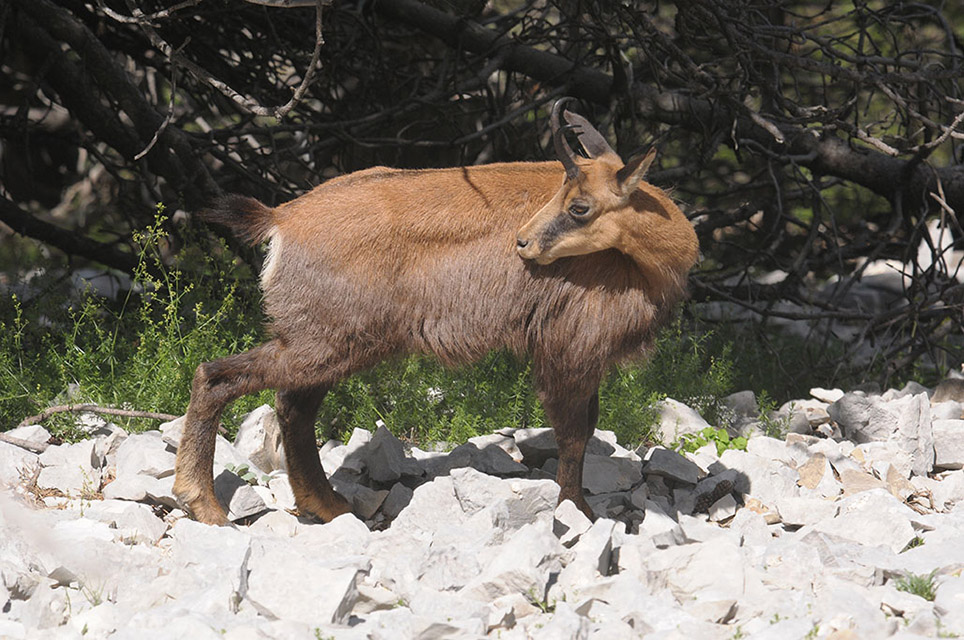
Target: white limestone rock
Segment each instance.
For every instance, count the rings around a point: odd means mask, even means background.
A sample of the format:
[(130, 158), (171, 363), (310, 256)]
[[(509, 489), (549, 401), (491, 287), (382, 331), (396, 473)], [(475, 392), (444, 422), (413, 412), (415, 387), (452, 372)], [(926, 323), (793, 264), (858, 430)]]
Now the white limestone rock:
[(799, 473), (784, 463), (766, 458), (747, 452), (734, 449), (726, 449), (718, 461), (709, 471), (715, 474), (727, 469), (736, 470), (735, 489), (738, 493), (755, 497), (767, 505), (772, 505), (779, 498), (799, 495), (798, 481)]
[(881, 545), (896, 553), (904, 549), (917, 534), (912, 523), (916, 517), (915, 513), (884, 489), (873, 489), (840, 500), (837, 504), (837, 513), (834, 517), (822, 520), (813, 525), (815, 530), (828, 533), (869, 546)]
[(363, 562), (362, 567), (340, 558), (327, 558), (313, 554), (300, 553), (292, 549), (283, 549), (271, 544), (254, 542), (244, 564), (246, 571), (246, 588), (242, 595), (261, 615), (281, 619), (298, 621), (309, 625), (322, 624), (346, 624), (353, 608), (360, 598), (357, 585), (369, 566)]
[(563, 547), (552, 531), (550, 522), (543, 520), (519, 528), (500, 546), (498, 554), (482, 564), (480, 574), (469, 580), (459, 592), (463, 597), (489, 602), (499, 597), (515, 593), (545, 594), (550, 574), (558, 570), (563, 552)]
[(115, 539), (124, 543), (136, 543), (152, 545), (158, 542), (167, 530), (169, 526), (155, 515), (149, 506), (137, 503), (119, 500), (103, 500), (101, 501), (92, 501), (85, 509), (83, 517), (105, 523), (115, 532)]
[(777, 500), (774, 504), (782, 522), (787, 525), (796, 526), (812, 525), (834, 517), (838, 510), (838, 504), (833, 501), (816, 497), (787, 496)]
[(500, 433), (493, 433), (486, 435), (473, 437), (468, 439), (469, 443), (473, 444), (480, 449), (484, 449), (490, 446), (497, 446), (503, 449), (516, 462), (523, 463), (524, 457), (515, 440), (511, 435), (504, 435)]
[(173, 493), (174, 476), (168, 476), (164, 478), (156, 478), (146, 475), (127, 475), (118, 478), (107, 484), (103, 489), (102, 493), (105, 499), (113, 499), (155, 503), (174, 508), (178, 506), (178, 502)]
[(955, 470), (964, 468), (964, 420), (958, 419), (950, 419), (948, 420), (934, 420), (932, 424), (933, 428), (935, 459), (934, 468)]
[(264, 473), (285, 469), (285, 461), (280, 428), (277, 416), (273, 408), (268, 405), (262, 405), (245, 416), (234, 440), (234, 448)]
[(119, 478), (137, 475), (145, 475), (157, 478), (173, 475), (176, 459), (176, 455), (170, 448), (159, 431), (148, 431), (138, 434), (133, 434), (127, 437), (118, 447), (115, 455), (116, 477)]
[(553, 531), (564, 547), (570, 547), (593, 525), (588, 517), (579, 510), (571, 500), (565, 500), (557, 506), (554, 512)]
[(660, 421), (658, 428), (659, 441), (667, 445), (677, 441), (684, 435), (697, 433), (710, 426), (696, 411), (684, 404), (671, 398), (667, 398), (659, 403)]
[(889, 400), (855, 394), (847, 394), (829, 407), (830, 416), (841, 428), (845, 437), (857, 443), (894, 440), (911, 461), (910, 466), (915, 475), (926, 475), (934, 466), (934, 445), (929, 400), (925, 392), (914, 395), (905, 395)]
[(5, 442), (0, 442), (0, 487), (19, 485), (24, 474), (29, 477), (35, 469), (39, 467), (39, 455), (19, 447)]
[(75, 443), (49, 447), (37, 458), (42, 467), (36, 484), (43, 489), (57, 489), (66, 495), (75, 496), (96, 492), (100, 488), (101, 472), (94, 453), (94, 441), (89, 439)]
[(228, 518), (233, 522), (264, 512), (268, 508), (261, 496), (246, 482), (233, 472), (225, 470), (217, 475), (214, 480), (215, 493), (220, 503), (227, 508)]

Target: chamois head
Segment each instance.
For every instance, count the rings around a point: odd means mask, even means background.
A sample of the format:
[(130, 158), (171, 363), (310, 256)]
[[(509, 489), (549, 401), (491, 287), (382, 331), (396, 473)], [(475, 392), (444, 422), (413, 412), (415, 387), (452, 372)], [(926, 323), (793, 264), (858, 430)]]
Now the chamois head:
[[(560, 126), (560, 112), (567, 99), (561, 99), (553, 106), (550, 122), (555, 150), (566, 171), (565, 181), (559, 192), (520, 229), (517, 235), (517, 251), (522, 258), (542, 264), (548, 264), (559, 258), (587, 254), (608, 249), (626, 250), (627, 232), (644, 223), (639, 217), (651, 200), (634, 197), (645, 173), (655, 157), (655, 149), (633, 157), (625, 164), (600, 133), (582, 117), (569, 111), (563, 113), (568, 125)], [(575, 130), (590, 159), (578, 158), (565, 139), (565, 132), (570, 129)]]

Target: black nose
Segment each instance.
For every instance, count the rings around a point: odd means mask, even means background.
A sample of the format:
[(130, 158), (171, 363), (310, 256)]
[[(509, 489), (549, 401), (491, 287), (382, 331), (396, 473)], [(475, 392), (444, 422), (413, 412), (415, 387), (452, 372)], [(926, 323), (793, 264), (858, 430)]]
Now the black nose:
[(529, 241), (521, 237), (517, 237), (517, 248), (521, 249), (525, 248), (529, 245)]

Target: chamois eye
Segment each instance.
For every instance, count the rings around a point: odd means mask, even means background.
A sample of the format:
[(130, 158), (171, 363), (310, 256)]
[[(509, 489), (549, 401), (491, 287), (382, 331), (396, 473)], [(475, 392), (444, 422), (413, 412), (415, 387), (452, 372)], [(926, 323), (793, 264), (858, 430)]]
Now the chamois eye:
[(590, 209), (589, 205), (582, 203), (574, 202), (569, 205), (568, 212), (571, 216), (578, 218), (584, 217), (589, 213)]

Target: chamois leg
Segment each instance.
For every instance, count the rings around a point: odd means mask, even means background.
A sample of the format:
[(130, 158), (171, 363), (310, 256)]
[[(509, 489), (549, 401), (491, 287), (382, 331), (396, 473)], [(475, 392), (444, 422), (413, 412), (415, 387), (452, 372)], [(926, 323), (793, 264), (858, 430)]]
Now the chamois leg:
[(320, 405), (329, 388), (325, 386), (305, 389), (289, 389), (278, 391), (276, 398), (276, 409), (279, 419), (287, 463), (289, 481), (299, 510), (305, 515), (311, 515), (327, 522), (340, 515), (351, 511), (350, 504), (333, 490), (320, 463), (315, 437), (314, 423)]
[(275, 340), (247, 352), (200, 364), (193, 379), (191, 400), (177, 454), (174, 493), (197, 521), (212, 524), (227, 524), (226, 512), (214, 494), (213, 463), (218, 423), (222, 412), (226, 405), (240, 396), (267, 388), (283, 386), (278, 382), (285, 378), (286, 350)]
[(598, 418), (598, 392), (594, 392), (589, 396), (571, 396), (567, 394), (543, 394), (542, 403), (549, 421), (554, 429), (559, 452), (559, 461), (556, 480), (560, 487), (559, 502), (569, 499), (584, 513), (591, 519), (596, 519), (583, 494), (583, 469), (585, 449), (588, 441), (594, 431)]

